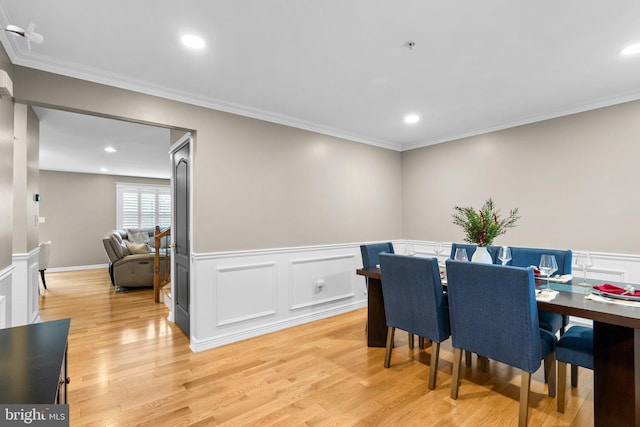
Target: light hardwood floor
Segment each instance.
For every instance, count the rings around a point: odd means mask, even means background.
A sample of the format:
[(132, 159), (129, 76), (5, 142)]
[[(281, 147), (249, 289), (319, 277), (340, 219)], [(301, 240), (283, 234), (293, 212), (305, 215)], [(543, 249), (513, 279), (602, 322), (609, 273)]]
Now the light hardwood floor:
[[(366, 313), (364, 309), (199, 353), (192, 353), (187, 339), (174, 324), (166, 320), (167, 311), (163, 304), (154, 304), (151, 289), (114, 292), (105, 269), (47, 273), (48, 290), (40, 296), (40, 316), (45, 321), (68, 317), (72, 319), (69, 340), (69, 399), (71, 426), (194, 426), (217, 425), (234, 426), (257, 425), (302, 426), (509, 426), (517, 424), (520, 372), (492, 360), (487, 373), (479, 372), (477, 365), (464, 369), (458, 400), (449, 398), (453, 355), (449, 341), (443, 343), (436, 390), (427, 390), (430, 350), (408, 350), (406, 334), (398, 333), (390, 369), (383, 368), (384, 348), (367, 348), (364, 328)], [(541, 370), (533, 376), (529, 415), (530, 426), (593, 426), (592, 371), (580, 369), (579, 388), (568, 390), (565, 415), (555, 412), (555, 400), (547, 396)]]

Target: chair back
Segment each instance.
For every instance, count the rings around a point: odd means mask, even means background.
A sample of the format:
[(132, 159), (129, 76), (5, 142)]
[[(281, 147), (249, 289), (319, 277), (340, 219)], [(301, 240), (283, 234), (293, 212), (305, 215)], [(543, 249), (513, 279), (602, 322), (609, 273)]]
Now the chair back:
[(378, 264), (380, 264), (379, 257), (380, 253), (385, 253), (394, 254), (394, 250), (393, 245), (390, 241), (385, 243), (369, 244), (360, 246), (362, 257), (363, 264), (363, 268), (375, 267)]
[(449, 315), (447, 301), (442, 286), (437, 259), (382, 253), (380, 257), (383, 296), (387, 325), (439, 342), (446, 340), (450, 335)]
[(527, 267), (531, 265), (538, 266), (540, 263), (541, 256), (544, 254), (554, 255), (559, 269), (553, 274), (563, 275), (572, 273), (572, 250), (566, 250), (549, 249), (539, 248), (511, 247), (512, 260), (508, 265), (520, 267)]
[(539, 329), (533, 272), (531, 268), (526, 268), (448, 260), (447, 267), (448, 294), (451, 323), (452, 346), (459, 348), (496, 360), (532, 373), (540, 367), (541, 360), (553, 351), (555, 344), (555, 336), (548, 331), (549, 337), (542, 338), (546, 332)]
[[(451, 248), (450, 258), (454, 260), (456, 249), (461, 248), (466, 249), (467, 255), (470, 261), (478, 245), (472, 244), (468, 244), (452, 243)], [(497, 259), (498, 255), (499, 246), (490, 246), (486, 248), (491, 256), (493, 264), (501, 262)]]
[(48, 268), (50, 254), (51, 240), (46, 242), (41, 242), (39, 245), (40, 250), (39, 253), (39, 269), (40, 271), (44, 270)]
[(121, 259), (125, 256), (124, 251), (122, 240), (117, 233), (111, 233), (104, 236), (102, 240), (105, 251), (111, 263), (115, 263), (117, 261)]

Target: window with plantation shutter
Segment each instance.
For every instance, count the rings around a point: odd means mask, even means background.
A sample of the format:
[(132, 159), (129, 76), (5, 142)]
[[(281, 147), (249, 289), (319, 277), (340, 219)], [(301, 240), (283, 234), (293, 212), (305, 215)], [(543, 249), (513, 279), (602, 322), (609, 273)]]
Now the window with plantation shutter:
[(171, 198), (169, 186), (159, 186), (140, 184), (117, 183), (117, 228), (121, 229), (147, 227), (153, 227), (157, 225), (161, 227), (168, 227), (171, 223)]

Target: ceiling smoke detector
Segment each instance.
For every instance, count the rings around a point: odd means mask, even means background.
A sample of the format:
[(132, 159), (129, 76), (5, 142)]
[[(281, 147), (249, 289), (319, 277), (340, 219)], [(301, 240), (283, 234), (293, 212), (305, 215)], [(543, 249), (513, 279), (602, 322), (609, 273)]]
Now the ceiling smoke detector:
[(412, 50), (413, 48), (416, 44), (414, 41), (410, 40), (406, 42), (405, 42), (403, 46), (407, 48), (408, 50)]

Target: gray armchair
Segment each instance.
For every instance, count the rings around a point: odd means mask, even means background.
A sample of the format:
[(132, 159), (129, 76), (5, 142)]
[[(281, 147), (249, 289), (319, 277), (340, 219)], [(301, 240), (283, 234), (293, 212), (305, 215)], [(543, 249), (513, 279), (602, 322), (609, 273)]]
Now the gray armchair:
[[(146, 253), (139, 253), (131, 254), (127, 248), (126, 241), (122, 236), (120, 232), (113, 232), (103, 237), (103, 245), (106, 253), (109, 259), (109, 272), (112, 283), (116, 288), (141, 287), (152, 287), (154, 283), (154, 263), (155, 249), (151, 249)], [(165, 269), (165, 263), (169, 261), (165, 253), (160, 253), (160, 270), (161, 281), (165, 279), (164, 275)]]

